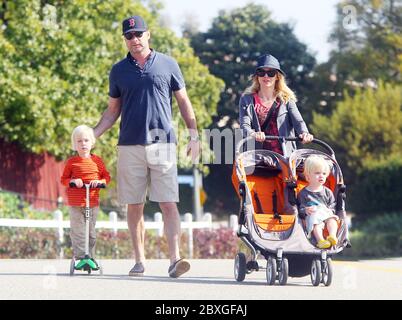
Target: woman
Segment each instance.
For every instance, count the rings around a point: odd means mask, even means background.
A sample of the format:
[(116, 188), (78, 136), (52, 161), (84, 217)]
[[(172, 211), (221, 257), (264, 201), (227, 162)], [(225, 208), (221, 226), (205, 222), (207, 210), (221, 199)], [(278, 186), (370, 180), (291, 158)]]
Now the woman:
[[(278, 153), (283, 154), (280, 142), (276, 140), (265, 141), (265, 136), (269, 135), (274, 136), (297, 136), (301, 138), (302, 143), (307, 143), (312, 141), (313, 137), (309, 132), (305, 123), (296, 105), (296, 97), (292, 90), (286, 85), (284, 72), (281, 70), (280, 65), (277, 59), (271, 55), (267, 54), (258, 58), (256, 70), (252, 77), (252, 85), (246, 89), (240, 100), (239, 104), (240, 126), (243, 131), (244, 136), (253, 136), (257, 142), (256, 148), (268, 149)], [(287, 156), (296, 148), (296, 143), (291, 141), (286, 141), (285, 145)]]

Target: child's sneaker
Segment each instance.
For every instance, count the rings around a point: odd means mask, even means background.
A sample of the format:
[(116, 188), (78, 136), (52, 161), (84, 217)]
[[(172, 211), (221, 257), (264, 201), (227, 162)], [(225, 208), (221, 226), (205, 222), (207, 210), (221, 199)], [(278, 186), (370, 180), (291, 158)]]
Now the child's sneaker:
[(332, 236), (329, 236), (325, 239), (330, 242), (332, 246), (336, 246), (338, 242), (337, 238)]
[(331, 247), (331, 242), (330, 242), (326, 240), (319, 240), (317, 244), (317, 247), (321, 249), (327, 249)]
[(94, 270), (99, 270), (99, 265), (97, 261), (93, 258), (90, 258), (90, 259), (93, 263), (94, 264), (90, 267)]
[(86, 263), (86, 260), (82, 258), (78, 260), (75, 261), (77, 261), (74, 268), (77, 270), (81, 270), (85, 267)]

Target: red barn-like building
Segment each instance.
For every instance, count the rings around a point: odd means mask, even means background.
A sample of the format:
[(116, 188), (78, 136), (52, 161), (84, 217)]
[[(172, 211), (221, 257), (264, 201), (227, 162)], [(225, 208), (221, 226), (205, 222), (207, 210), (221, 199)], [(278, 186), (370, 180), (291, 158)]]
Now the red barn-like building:
[(66, 199), (65, 187), (59, 182), (64, 168), (64, 161), (58, 161), (52, 156), (47, 153), (44, 153), (39, 155), (25, 151), (15, 142), (9, 143), (0, 137), (0, 188), (4, 190), (16, 192), (22, 194), (24, 200), (32, 204), (34, 208), (53, 210), (57, 208), (57, 201), (59, 197)]

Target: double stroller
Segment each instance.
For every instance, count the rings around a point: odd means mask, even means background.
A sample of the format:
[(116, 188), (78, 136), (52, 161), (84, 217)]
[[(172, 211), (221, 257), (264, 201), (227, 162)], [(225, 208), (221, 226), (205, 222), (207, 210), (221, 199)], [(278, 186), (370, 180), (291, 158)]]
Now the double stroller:
[[(326, 287), (331, 284), (333, 273), (331, 257), (340, 252), (349, 245), (345, 208), (345, 187), (341, 170), (335, 158), (334, 152), (330, 146), (322, 141), (315, 139), (311, 142), (322, 147), (325, 152), (313, 149), (298, 149), (288, 156), (285, 152), (285, 141), (299, 141), (297, 137), (286, 137), (266, 136), (267, 140), (279, 140), (284, 151), (284, 156), (269, 150), (252, 150), (241, 152), (245, 143), (253, 142), (255, 138), (249, 137), (241, 140), (236, 147), (236, 155), (232, 178), (232, 182), (240, 199), (239, 224), (237, 234), (251, 252), (248, 258), (242, 251), (236, 255), (234, 269), (235, 279), (240, 282), (245, 279), (246, 274), (265, 269), (267, 284), (272, 286), (277, 279), (280, 285), (285, 285), (289, 277), (303, 277), (310, 274), (313, 286), (317, 286), (322, 282)], [(331, 169), (325, 185), (333, 192), (336, 200), (336, 213), (339, 217), (337, 234), (338, 244), (328, 249), (320, 249), (316, 247), (315, 239), (307, 237), (305, 225), (305, 220), (298, 216), (297, 195), (307, 184), (303, 172), (304, 159), (313, 154), (323, 156), (330, 164)], [(260, 266), (257, 259), (260, 254), (266, 259), (266, 268)]]

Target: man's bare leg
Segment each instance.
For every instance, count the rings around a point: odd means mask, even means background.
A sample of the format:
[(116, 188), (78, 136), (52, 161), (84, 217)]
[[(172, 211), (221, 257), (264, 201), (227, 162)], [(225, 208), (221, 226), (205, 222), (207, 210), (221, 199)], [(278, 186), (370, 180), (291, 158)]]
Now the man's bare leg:
[(163, 214), (164, 224), (164, 231), (167, 238), (168, 245), (169, 249), (170, 265), (169, 270), (169, 275), (174, 278), (178, 277), (190, 269), (190, 265), (187, 261), (180, 259), (180, 252), (179, 248), (180, 236), (180, 216), (175, 202), (164, 202), (159, 204)]
[(127, 220), (128, 226), (130, 232), (133, 248), (134, 258), (136, 263), (132, 270), (130, 271), (130, 275), (143, 275), (143, 266), (145, 262), (144, 244), (145, 232), (144, 219), (143, 214), (144, 204), (128, 204)]

